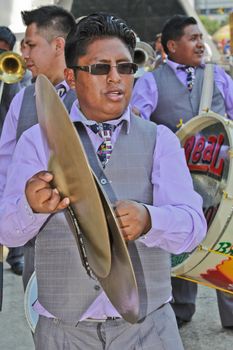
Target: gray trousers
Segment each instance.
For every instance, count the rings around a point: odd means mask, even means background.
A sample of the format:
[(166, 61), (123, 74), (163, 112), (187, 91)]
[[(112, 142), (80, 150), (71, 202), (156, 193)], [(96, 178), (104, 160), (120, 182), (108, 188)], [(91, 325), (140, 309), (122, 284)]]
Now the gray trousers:
[[(181, 319), (186, 321), (190, 321), (192, 317), (195, 312), (196, 307), (195, 305), (197, 293), (197, 289), (198, 287), (196, 283), (191, 282), (177, 278), (172, 277), (172, 289), (173, 293), (174, 303), (171, 304), (176, 316), (181, 318)], [(233, 295), (219, 291), (216, 291), (219, 311), (221, 322), (223, 327), (233, 327)]]
[(19, 262), (24, 262), (24, 247), (18, 247), (14, 248), (9, 248), (9, 251), (6, 259), (7, 263), (11, 266), (16, 263)]
[(121, 319), (102, 322), (95, 322), (85, 321), (79, 322), (77, 326), (73, 326), (65, 324), (61, 321), (50, 319), (40, 316), (39, 320), (36, 327), (35, 338), (35, 350), (102, 350), (106, 349), (111, 350), (175, 350), (184, 350), (176, 323), (175, 317), (170, 304), (167, 304), (160, 309), (153, 312), (147, 316), (143, 322), (132, 325)]

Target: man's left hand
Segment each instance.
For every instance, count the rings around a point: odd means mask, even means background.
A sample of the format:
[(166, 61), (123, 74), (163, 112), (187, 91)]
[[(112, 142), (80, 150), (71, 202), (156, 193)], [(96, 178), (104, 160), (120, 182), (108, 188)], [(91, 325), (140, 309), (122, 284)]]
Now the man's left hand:
[(146, 233), (150, 230), (151, 226), (151, 220), (150, 215), (148, 211), (145, 206), (137, 202), (131, 201), (125, 200), (127, 201), (118, 201), (116, 204), (115, 211), (122, 233), (124, 237), (125, 241), (130, 241), (135, 240), (141, 236), (141, 235)]

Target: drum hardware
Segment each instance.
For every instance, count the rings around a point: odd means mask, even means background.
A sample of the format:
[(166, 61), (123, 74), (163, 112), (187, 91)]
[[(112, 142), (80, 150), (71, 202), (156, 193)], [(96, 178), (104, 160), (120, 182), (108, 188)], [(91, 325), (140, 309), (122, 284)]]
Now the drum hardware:
[(229, 193), (223, 190), (223, 195), (224, 199), (228, 199), (232, 200), (233, 198), (233, 196), (230, 196)]
[(232, 255), (230, 254), (228, 254), (214, 250), (213, 250), (202, 245), (200, 245), (196, 248), (198, 249), (196, 250), (209, 252), (211, 253), (218, 254), (222, 255), (226, 257), (231, 257), (232, 259)]
[(233, 127), (233, 123), (232, 120), (228, 119), (224, 119), (224, 123), (228, 126)]
[(183, 119), (182, 118), (178, 121), (180, 122), (176, 125), (177, 129), (181, 128), (183, 125)]
[(204, 108), (202, 111), (206, 113), (210, 112), (209, 111), (209, 108)]
[[(182, 276), (177, 276), (172, 274), (172, 277), (174, 277), (182, 279), (190, 282), (197, 283), (197, 282), (196, 280), (188, 277)], [(198, 283), (198, 284), (202, 285), (206, 287), (214, 288), (214, 287), (207, 284), (202, 281), (198, 281)], [(230, 285), (229, 288), (228, 292), (229, 294), (233, 294), (233, 285)], [(226, 293), (226, 290), (223, 288), (219, 287), (218, 290), (219, 290)]]

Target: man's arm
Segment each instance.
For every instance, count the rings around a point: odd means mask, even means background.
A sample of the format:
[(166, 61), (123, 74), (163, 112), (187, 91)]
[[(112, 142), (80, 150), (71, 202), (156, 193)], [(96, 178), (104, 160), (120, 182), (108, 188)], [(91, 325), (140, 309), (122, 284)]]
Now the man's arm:
[(142, 76), (142, 77), (138, 79), (133, 89), (133, 91), (131, 101), (130, 105), (131, 103), (132, 108), (138, 110), (142, 118), (149, 120), (152, 113), (156, 108), (158, 100), (158, 92), (156, 83), (152, 73), (147, 73)]
[(8, 111), (6, 115), (1, 135), (0, 140), (0, 198), (2, 197), (4, 189), (6, 182), (7, 172), (9, 165), (11, 162), (15, 147), (16, 143), (16, 133), (19, 115), (23, 97), (23, 93), (24, 89), (23, 89), (17, 94), (16, 94), (11, 103)]
[(47, 170), (49, 152), (47, 144), (43, 139), (40, 130), (39, 125), (36, 125), (23, 133), (18, 142), (11, 162), (9, 166), (7, 180), (4, 192), (0, 202), (0, 243), (10, 247), (23, 245), (37, 234), (42, 226), (49, 216), (49, 214), (36, 214), (30, 206), (25, 194), (25, 187), (28, 180), (41, 171)]
[(233, 120), (233, 80), (224, 70), (224, 69), (218, 66), (215, 66), (214, 71), (214, 76), (215, 82), (222, 95), (224, 99), (226, 111), (227, 117)]

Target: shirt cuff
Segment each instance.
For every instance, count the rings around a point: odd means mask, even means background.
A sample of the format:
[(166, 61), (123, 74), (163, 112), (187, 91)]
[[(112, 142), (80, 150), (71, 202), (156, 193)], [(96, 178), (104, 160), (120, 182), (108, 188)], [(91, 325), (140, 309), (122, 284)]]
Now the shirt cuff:
[[(143, 204), (145, 206), (149, 213), (151, 218), (151, 229), (146, 233), (142, 235), (139, 239), (139, 241), (146, 245), (146, 246), (151, 247), (155, 246), (158, 238), (155, 232), (155, 226), (156, 230), (160, 231), (161, 229), (164, 230), (166, 226), (167, 220), (167, 214), (160, 208), (149, 205)], [(156, 226), (155, 224), (155, 216), (156, 218)]]
[(29, 239), (30, 239), (36, 235), (39, 231), (41, 227), (47, 219), (51, 214), (44, 214), (34, 213), (31, 208), (26, 198), (25, 193), (21, 198), (18, 203), (18, 221), (20, 224), (21, 231), (26, 234), (30, 235)]

